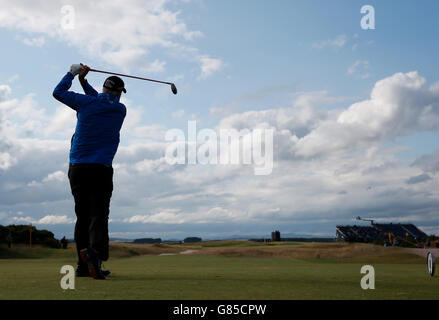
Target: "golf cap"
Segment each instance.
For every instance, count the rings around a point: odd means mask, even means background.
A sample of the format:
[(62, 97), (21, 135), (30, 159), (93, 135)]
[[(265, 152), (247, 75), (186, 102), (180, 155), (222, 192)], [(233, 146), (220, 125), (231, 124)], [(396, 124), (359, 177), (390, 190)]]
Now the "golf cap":
[(116, 76), (109, 76), (105, 81), (103, 87), (104, 87), (109, 90), (114, 91), (122, 91), (125, 93), (127, 92), (124, 86), (124, 83), (122, 79)]

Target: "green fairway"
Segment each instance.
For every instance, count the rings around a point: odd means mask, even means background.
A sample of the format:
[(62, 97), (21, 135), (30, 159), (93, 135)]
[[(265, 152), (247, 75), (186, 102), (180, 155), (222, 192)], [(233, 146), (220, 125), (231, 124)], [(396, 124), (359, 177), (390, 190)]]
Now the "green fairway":
[(358, 261), (342, 259), (307, 259), (285, 258), (233, 257), (212, 254), (176, 255), (159, 256), (155, 255), (139, 256), (127, 258), (114, 258), (104, 265), (114, 272), (106, 281), (99, 281), (88, 278), (76, 278), (76, 290), (62, 290), (60, 286), (61, 275), (60, 270), (63, 265), (74, 265), (75, 260), (69, 257), (74, 250), (63, 251), (59, 250), (60, 254), (44, 259), (0, 259), (0, 299), (439, 299), (439, 277), (429, 278), (423, 260), (414, 258), (412, 262), (398, 263), (385, 263), (369, 261), (375, 267), (376, 277), (376, 289), (365, 291), (360, 288), (360, 269), (368, 261)]

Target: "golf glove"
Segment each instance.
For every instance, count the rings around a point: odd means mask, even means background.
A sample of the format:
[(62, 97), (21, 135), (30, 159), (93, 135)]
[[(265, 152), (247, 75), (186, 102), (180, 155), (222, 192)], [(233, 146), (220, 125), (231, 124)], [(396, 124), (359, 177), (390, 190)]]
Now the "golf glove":
[(79, 64), (74, 64), (70, 67), (70, 71), (69, 72), (74, 76), (78, 75), (82, 69), (82, 66)]

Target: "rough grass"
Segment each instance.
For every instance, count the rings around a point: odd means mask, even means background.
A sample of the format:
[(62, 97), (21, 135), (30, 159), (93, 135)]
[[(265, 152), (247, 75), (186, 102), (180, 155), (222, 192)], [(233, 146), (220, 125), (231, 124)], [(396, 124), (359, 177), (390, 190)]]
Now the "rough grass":
[(386, 248), (369, 244), (322, 243), (297, 243), (292, 245), (285, 244), (281, 245), (272, 244), (263, 246), (243, 247), (227, 247), (205, 248), (194, 254), (201, 254), (220, 255), (230, 257), (247, 257), (258, 258), (262, 257), (271, 258), (317, 259), (343, 260), (347, 262), (364, 261), (394, 263), (420, 263), (425, 260), (404, 248)]
[(178, 247), (173, 245), (159, 244), (148, 245), (140, 244), (135, 244), (115, 243), (110, 244), (110, 258), (121, 258), (137, 256), (148, 255), (157, 255), (165, 253), (177, 253), (183, 250)]
[[(177, 253), (182, 252), (191, 248), (201, 248), (187, 245), (178, 245), (156, 244), (149, 245), (125, 243), (110, 243), (110, 258), (120, 258), (133, 257), (147, 255), (156, 255), (170, 253)], [(69, 244), (68, 249), (56, 249), (37, 247), (30, 248), (26, 246), (15, 246), (9, 250), (6, 246), (0, 246), (0, 259), (41, 259), (46, 258), (53, 259), (72, 258), (74, 259), (76, 255), (75, 246), (74, 244)]]
[(54, 259), (58, 258), (59, 259), (74, 258), (76, 253), (72, 247), (66, 250), (61, 249), (57, 249), (38, 247), (34, 247), (30, 248), (25, 246), (15, 246), (9, 250), (6, 246), (0, 245), (0, 259)]
[(197, 245), (201, 248), (218, 247), (248, 247), (259, 246), (262, 244), (260, 243), (244, 240), (231, 240), (229, 241), (207, 241), (195, 244), (193, 245)]
[[(144, 256), (156, 256), (164, 254), (177, 254), (184, 253), (189, 250), (191, 255), (215, 255), (239, 258), (285, 258), (302, 259), (341, 260), (347, 262), (359, 262), (363, 261), (389, 263), (422, 263), (425, 259), (417, 254), (411, 249), (390, 247), (386, 248), (370, 244), (324, 243), (275, 242), (267, 244), (248, 241), (212, 241), (192, 244), (146, 244), (110, 243), (110, 258), (113, 259)], [(8, 249), (4, 246), (0, 246), (0, 259), (41, 259), (45, 258), (54, 259), (75, 259), (76, 252), (74, 244), (70, 244), (67, 250), (59, 249), (16, 247)]]

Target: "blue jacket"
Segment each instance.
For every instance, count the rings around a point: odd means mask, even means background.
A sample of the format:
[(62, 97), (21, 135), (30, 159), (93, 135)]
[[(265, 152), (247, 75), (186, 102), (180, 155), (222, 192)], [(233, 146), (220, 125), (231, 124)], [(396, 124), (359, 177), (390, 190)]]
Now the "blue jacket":
[(70, 163), (76, 164), (81, 163), (111, 165), (120, 141), (120, 135), (119, 133), (126, 115), (126, 107), (119, 102), (119, 97), (111, 94), (103, 93), (99, 94), (87, 82), (83, 87), (85, 95), (69, 91), (74, 77), (69, 71), (63, 78), (53, 91), (53, 95), (56, 99), (70, 107), (77, 112), (77, 123), (75, 133), (72, 138), (70, 154)]

